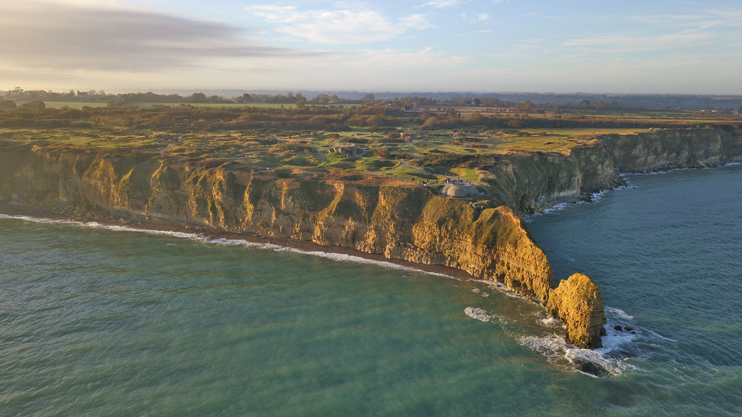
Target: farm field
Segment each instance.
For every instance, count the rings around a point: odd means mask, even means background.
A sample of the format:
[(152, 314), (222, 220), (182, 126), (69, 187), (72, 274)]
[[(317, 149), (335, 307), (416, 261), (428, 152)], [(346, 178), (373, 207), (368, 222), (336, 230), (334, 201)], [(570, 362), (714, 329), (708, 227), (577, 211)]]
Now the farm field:
[[(188, 103), (185, 105), (201, 108), (243, 108), (248, 107), (272, 109), (297, 109), (295, 104), (254, 103)], [(77, 109), (81, 109), (85, 107), (98, 108), (108, 107), (108, 103), (96, 102), (67, 102), (45, 101), (46, 108), (59, 109), (66, 108)], [(156, 103), (135, 102), (125, 104), (128, 106), (133, 106), (145, 108), (150, 108), (155, 106), (176, 107), (180, 106), (180, 103), (168, 103), (164, 102)], [(352, 107), (361, 106), (358, 104), (317, 104), (317, 106), (338, 107)], [(16, 101), (16, 103), (19, 107), (29, 101)]]
[[(716, 126), (742, 122), (739, 116), (705, 114), (689, 112), (672, 112), (659, 119), (656, 112), (617, 112), (612, 115), (568, 114), (566, 119), (560, 115), (541, 114), (540, 118), (506, 115), (481, 118), (450, 114), (404, 112), (397, 106), (382, 101), (363, 105), (309, 105), (300, 109), (293, 105), (268, 104), (215, 104), (175, 105), (168, 103), (143, 103), (138, 107), (110, 108), (104, 103), (47, 102), (46, 109), (33, 108), (20, 101), (0, 110), (0, 139), (100, 150), (159, 152), (164, 157), (183, 158), (187, 160), (236, 161), (257, 169), (335, 170), (376, 175), (429, 184), (458, 178), (469, 183), (481, 184), (480, 173), (468, 163), (483, 165), (514, 154), (545, 153), (569, 155), (575, 147), (600, 145), (596, 138), (607, 134), (626, 135), (644, 134), (664, 129), (691, 128), (712, 129)], [(475, 114), (478, 108), (466, 108), (468, 113)]]

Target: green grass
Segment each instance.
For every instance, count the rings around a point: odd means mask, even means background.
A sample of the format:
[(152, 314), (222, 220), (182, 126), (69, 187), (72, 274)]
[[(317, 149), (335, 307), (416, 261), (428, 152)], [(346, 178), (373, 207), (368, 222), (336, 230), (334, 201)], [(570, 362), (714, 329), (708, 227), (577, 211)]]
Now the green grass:
[[(23, 141), (36, 140), (41, 140), (58, 144), (66, 144), (76, 146), (87, 146), (88, 142), (93, 147), (109, 149), (125, 147), (136, 147), (156, 145), (155, 140), (149, 135), (130, 134), (121, 136), (111, 136), (109, 132), (93, 130), (79, 129), (7, 129), (0, 129), (0, 138)], [(157, 145), (164, 149), (167, 145)]]
[(381, 171), (385, 171), (399, 166), (399, 163), (394, 161), (383, 159), (376, 157), (368, 157), (370, 158), (359, 159), (356, 163), (356, 169), (360, 171), (372, 171), (376, 172)]
[(401, 166), (401, 167), (392, 171), (388, 171), (388, 173), (404, 179), (418, 181), (445, 181), (445, 177), (433, 174), (423, 173), (413, 169), (406, 166)]
[(463, 180), (473, 183), (479, 183), (479, 176), (477, 172), (473, 169), (461, 168), (452, 168), (450, 171), (454, 174), (459, 176)]

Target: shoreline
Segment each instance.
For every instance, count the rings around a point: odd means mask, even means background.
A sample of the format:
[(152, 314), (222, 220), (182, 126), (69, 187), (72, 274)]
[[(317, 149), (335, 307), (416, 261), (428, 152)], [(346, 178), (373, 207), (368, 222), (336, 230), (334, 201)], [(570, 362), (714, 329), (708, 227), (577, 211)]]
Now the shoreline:
[(144, 218), (140, 219), (119, 220), (111, 219), (83, 219), (66, 216), (56, 213), (23, 206), (0, 204), (0, 214), (12, 216), (24, 216), (61, 221), (74, 221), (84, 223), (94, 222), (106, 226), (123, 226), (131, 228), (133, 232), (140, 231), (153, 231), (183, 233), (202, 235), (210, 240), (221, 239), (243, 240), (249, 243), (258, 244), (273, 245), (296, 250), (310, 254), (314, 252), (352, 256), (376, 262), (384, 262), (408, 269), (461, 281), (484, 283), (496, 288), (500, 291), (510, 293), (501, 283), (482, 279), (473, 276), (467, 272), (456, 268), (440, 265), (421, 264), (393, 258), (388, 258), (381, 254), (369, 253), (346, 247), (321, 245), (313, 242), (282, 238), (267, 237), (247, 233), (233, 232), (201, 225), (192, 225), (168, 221), (156, 220)]
[(742, 162), (733, 161), (722, 164), (705, 166), (672, 168), (668, 169), (643, 172), (644, 171), (632, 172), (618, 172), (617, 175), (624, 181), (625, 185), (609, 188), (601, 189), (597, 191), (586, 192), (584, 193), (590, 196), (590, 200), (580, 199), (567, 201), (556, 203), (533, 214), (519, 214), (528, 224), (533, 219), (540, 216), (554, 214), (562, 211), (571, 207), (587, 204), (599, 203), (604, 196), (610, 192), (622, 191), (635, 188), (628, 180), (629, 177), (638, 176), (646, 176), (667, 174), (678, 171), (712, 170), (730, 168), (742, 165)]

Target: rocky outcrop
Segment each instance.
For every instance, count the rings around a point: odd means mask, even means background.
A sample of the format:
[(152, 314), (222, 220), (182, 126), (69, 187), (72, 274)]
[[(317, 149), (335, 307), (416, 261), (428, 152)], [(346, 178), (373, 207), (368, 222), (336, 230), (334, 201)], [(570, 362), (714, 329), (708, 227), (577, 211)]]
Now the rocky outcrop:
[(723, 164), (742, 160), (742, 131), (730, 128), (702, 129), (686, 129), (660, 130), (655, 132), (630, 135), (604, 135), (599, 138), (601, 145), (609, 154), (617, 170), (621, 172), (650, 172), (680, 168), (697, 168), (723, 165)]
[[(436, 196), (426, 188), (401, 181), (339, 171), (284, 170), (262, 171), (233, 161), (174, 159), (151, 153), (112, 151), (96, 151), (5, 142), (0, 144), (0, 203), (19, 205), (37, 210), (87, 218), (110, 216), (128, 219), (146, 218), (261, 236), (308, 241), (323, 245), (344, 247), (417, 263), (449, 266), (463, 270), (476, 277), (502, 283), (514, 292), (546, 304), (552, 295), (555, 282), (552, 270), (542, 250), (535, 244), (524, 223), (511, 209), (488, 202), (475, 203)], [(556, 315), (567, 305), (564, 301), (552, 311)], [(589, 346), (579, 339), (578, 346)]]
[(523, 214), (533, 214), (563, 202), (572, 202), (590, 199), (590, 194), (602, 190), (612, 189), (625, 184), (619, 173), (648, 172), (680, 168), (691, 168), (715, 166), (742, 160), (742, 130), (721, 128), (703, 128), (663, 130), (627, 135), (603, 135), (594, 137), (584, 145), (572, 148), (569, 154), (540, 152), (525, 154), (500, 155), (468, 164), (479, 170), (481, 181), (489, 186), (488, 197)]
[(492, 157), (486, 161), (486, 165), (479, 167), (481, 181), (490, 187), (488, 194), (497, 202), (525, 214), (533, 214), (563, 202), (572, 202), (588, 198), (590, 193), (603, 189), (616, 187), (624, 183), (617, 173), (613, 160), (603, 146), (589, 146), (572, 149), (571, 154), (551, 153), (536, 153), (503, 155)]
[(742, 132), (718, 128), (663, 131), (633, 135), (604, 135), (570, 151), (569, 155), (540, 153), (499, 155), (478, 167), (483, 183), (488, 185), (487, 201), (476, 202), (436, 197), (429, 190), (409, 183), (360, 174), (307, 169), (264, 171), (233, 161), (167, 158), (157, 153), (115, 150), (105, 151), (0, 141), (0, 204), (9, 204), (81, 218), (146, 218), (240, 233), (313, 242), (321, 245), (338, 246), (424, 264), (444, 265), (464, 270), (476, 277), (501, 282), (513, 291), (543, 303), (549, 312), (567, 325), (567, 336), (577, 347), (599, 347), (605, 321), (603, 296), (595, 283), (579, 273), (555, 287), (555, 279), (546, 257), (530, 236), (524, 223), (514, 212), (533, 213), (562, 202), (582, 199), (588, 193), (621, 185), (620, 172), (643, 172), (674, 168), (712, 166), (742, 160)]
[(565, 325), (567, 329), (567, 339), (576, 346), (591, 348), (601, 347), (601, 336), (605, 335), (606, 318), (604, 313), (605, 307), (603, 296), (599, 288), (589, 277), (579, 273), (573, 275), (567, 280), (561, 282), (558, 288), (550, 291), (550, 296), (546, 305), (547, 311), (552, 315), (559, 318)]
[(419, 263), (444, 265), (464, 270), (477, 277), (498, 281), (519, 294), (537, 299), (566, 324), (570, 341), (581, 347), (600, 346), (600, 334), (605, 319), (601, 292), (589, 278), (577, 274), (555, 288), (554, 275), (544, 255), (514, 212), (533, 213), (562, 202), (583, 199), (588, 193), (621, 185), (620, 172), (643, 172), (674, 168), (714, 166), (742, 159), (742, 132), (720, 128), (671, 130), (631, 135), (602, 135), (567, 154), (542, 153), (498, 155), (477, 168), (484, 184), (488, 185), (487, 200), (479, 203), (436, 197), (426, 189), (408, 183), (359, 174), (305, 170), (258, 171), (234, 161), (161, 158), (161, 154), (129, 151), (103, 151), (0, 142), (0, 204), (16, 204), (44, 211), (85, 218), (120, 217), (129, 219), (143, 217), (255, 235), (309, 241), (324, 245), (339, 246)]
[(477, 277), (500, 281), (519, 294), (546, 300), (555, 279), (543, 253), (534, 243), (521, 220), (508, 208), (437, 197), (425, 188), (405, 182), (343, 172), (315, 172), (304, 170), (261, 171), (236, 162), (219, 160), (181, 160), (161, 158), (159, 154), (100, 152), (6, 144), (1, 155), (0, 198), (5, 202), (13, 202), (52, 212), (74, 214), (85, 208), (125, 218), (144, 217), (262, 236), (308, 241), (323, 245), (340, 246), (418, 263), (444, 265), (464, 270)]

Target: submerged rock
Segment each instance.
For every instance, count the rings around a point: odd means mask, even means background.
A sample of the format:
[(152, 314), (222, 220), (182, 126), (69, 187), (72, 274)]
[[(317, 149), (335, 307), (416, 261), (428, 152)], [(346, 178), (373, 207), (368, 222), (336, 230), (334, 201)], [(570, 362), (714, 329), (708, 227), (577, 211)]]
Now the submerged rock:
[(577, 347), (594, 349), (602, 346), (601, 336), (605, 334), (604, 326), (607, 321), (605, 314), (605, 304), (603, 296), (598, 286), (587, 276), (578, 273), (571, 276), (568, 280), (562, 281), (558, 287), (550, 292), (550, 296), (546, 308), (549, 313), (560, 318), (567, 328), (567, 339)]

